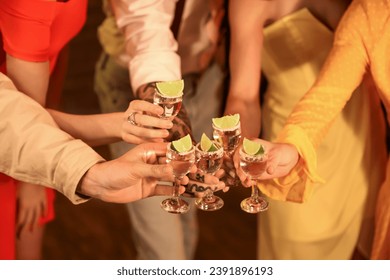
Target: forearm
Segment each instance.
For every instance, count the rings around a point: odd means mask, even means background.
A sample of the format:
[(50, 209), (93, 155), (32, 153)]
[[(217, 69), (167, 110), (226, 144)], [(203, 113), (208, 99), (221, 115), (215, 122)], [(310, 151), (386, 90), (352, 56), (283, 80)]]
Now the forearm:
[(232, 95), (234, 94), (229, 94), (226, 104), (224, 115), (239, 113), (240, 115), (241, 128), (241, 132), (242, 136), (250, 138), (258, 138), (260, 134), (261, 128), (261, 110), (260, 106), (259, 93), (255, 96), (258, 97), (253, 100), (242, 99), (238, 96)]
[(20, 59), (7, 55), (6, 60), (7, 75), (13, 82), (19, 91), (29, 96), (35, 100), (44, 107), (45, 104), (47, 91), (48, 89), (50, 73), (49, 68), (49, 62), (31, 62)]
[(74, 138), (82, 140), (91, 146), (95, 146), (107, 144), (119, 141), (121, 140), (121, 133), (123, 118), (123, 113), (120, 112), (107, 114), (85, 115), (79, 115), (69, 114), (49, 109), (47, 109), (60, 128), (74, 137)]
[(263, 40), (262, 27), (268, 15), (268, 5), (260, 1), (247, 0), (239, 1), (232, 1), (230, 3), (233, 9), (229, 15), (229, 22), (231, 26), (232, 33), (231, 38), (231, 47), (229, 57), (229, 62), (231, 77), (228, 97), (224, 114), (230, 114), (239, 113), (241, 122), (242, 135), (246, 137), (258, 137), (260, 133), (261, 125), (260, 92), (261, 62), (261, 56)]
[(90, 167), (98, 162), (103, 161), (102, 157), (81, 141), (75, 140), (69, 135), (57, 128), (55, 122), (44, 108), (30, 98), (21, 93), (16, 91), (12, 84), (4, 75), (0, 74), (0, 103), (2, 107), (0, 121), (1, 154), (0, 161), (0, 171), (16, 179), (34, 184), (52, 187), (64, 194), (74, 203), (78, 203), (84, 201), (75, 194), (76, 187), (81, 178)]

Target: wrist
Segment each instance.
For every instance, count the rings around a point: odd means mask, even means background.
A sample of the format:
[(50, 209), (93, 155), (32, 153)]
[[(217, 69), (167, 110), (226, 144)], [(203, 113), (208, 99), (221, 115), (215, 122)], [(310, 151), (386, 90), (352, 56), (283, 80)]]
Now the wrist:
[(139, 99), (143, 100), (152, 101), (153, 99), (155, 88), (155, 82), (150, 82), (140, 86), (136, 91), (135, 96)]
[(76, 189), (76, 194), (82, 197), (83, 198), (98, 198), (100, 195), (102, 189), (102, 185), (100, 180), (99, 179), (100, 173), (101, 175), (100, 169), (101, 163), (96, 163), (98, 164), (93, 165), (84, 175), (81, 179)]

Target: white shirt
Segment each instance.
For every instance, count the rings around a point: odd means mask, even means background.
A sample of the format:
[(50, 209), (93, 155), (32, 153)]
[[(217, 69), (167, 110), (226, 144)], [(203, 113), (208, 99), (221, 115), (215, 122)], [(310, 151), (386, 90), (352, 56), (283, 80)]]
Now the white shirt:
[(120, 58), (127, 61), (129, 67), (131, 83), (134, 91), (140, 86), (149, 82), (180, 79), (183, 73), (199, 72), (207, 67), (213, 54), (217, 40), (219, 24), (214, 19), (217, 13), (212, 11), (220, 10), (223, 5), (211, 5), (211, 3), (222, 2), (213, 0), (186, 0), (177, 42), (172, 33), (170, 27), (174, 17), (177, 0), (111, 0), (118, 27), (124, 32), (125, 47), (123, 49), (124, 53), (120, 54)]

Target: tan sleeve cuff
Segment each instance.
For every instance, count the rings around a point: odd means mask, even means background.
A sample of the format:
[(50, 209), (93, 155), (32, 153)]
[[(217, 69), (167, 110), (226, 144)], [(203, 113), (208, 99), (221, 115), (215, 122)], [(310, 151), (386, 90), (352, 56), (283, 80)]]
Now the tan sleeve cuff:
[(84, 175), (91, 167), (97, 163), (105, 161), (105, 160), (91, 148), (87, 147), (84, 142), (75, 140), (75, 141), (70, 148), (71, 150), (64, 154), (64, 157), (59, 160), (57, 167), (54, 174), (54, 181), (57, 187), (57, 190), (64, 194), (73, 204), (79, 204), (84, 202), (88, 200), (85, 196), (79, 195), (75, 192), (80, 181)]

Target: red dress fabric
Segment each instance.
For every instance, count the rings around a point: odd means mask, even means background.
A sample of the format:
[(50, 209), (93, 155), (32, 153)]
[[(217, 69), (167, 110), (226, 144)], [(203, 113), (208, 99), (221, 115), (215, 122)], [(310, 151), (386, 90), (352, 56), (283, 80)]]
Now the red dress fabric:
[[(39, 62), (50, 61), (50, 72), (54, 69), (58, 55), (62, 48), (80, 31), (86, 20), (87, 4), (87, 0), (70, 0), (66, 2), (47, 1), (37, 0), (0, 0), (0, 43), (3, 47), (0, 50), (0, 68), (1, 72), (5, 73), (5, 52), (14, 57), (24, 60), (34, 62)], [(17, 181), (0, 172), (0, 259), (15, 259), (15, 232), (17, 193)], [(40, 224), (46, 223), (54, 218), (54, 199), (55, 195), (54, 190), (46, 188), (48, 203), (48, 214), (40, 219)]]

